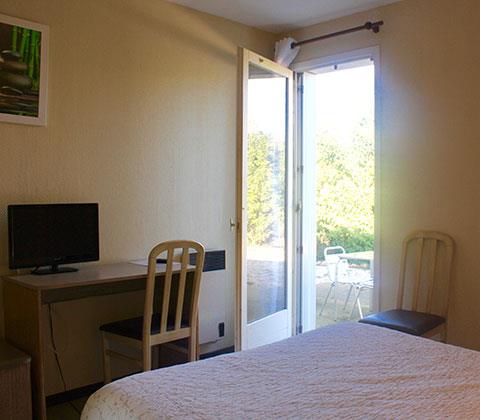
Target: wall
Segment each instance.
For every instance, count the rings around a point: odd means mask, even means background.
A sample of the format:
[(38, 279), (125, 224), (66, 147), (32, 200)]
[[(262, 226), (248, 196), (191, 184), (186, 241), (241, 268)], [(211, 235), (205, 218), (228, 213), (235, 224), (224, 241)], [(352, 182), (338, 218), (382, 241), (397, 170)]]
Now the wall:
[[(172, 238), (191, 238), (203, 242), (207, 247), (227, 249), (227, 286), (226, 307), (231, 309), (226, 320), (226, 336), (216, 347), (233, 345), (234, 288), (234, 235), (229, 228), (229, 218), (235, 215), (235, 176), (237, 48), (240, 44), (270, 57), (273, 50), (274, 35), (158, 0), (1, 0), (0, 13), (50, 25), (48, 128), (0, 124), (0, 273), (8, 273), (6, 207), (10, 203), (53, 202), (100, 202), (101, 263), (145, 257), (154, 244)], [(143, 303), (141, 294), (95, 298), (53, 305), (60, 356), (70, 388), (101, 380), (100, 343), (97, 330), (97, 324), (140, 313)], [(62, 391), (60, 381), (50, 356), (47, 388), (49, 393)]]
[(480, 166), (477, 159), (480, 154), (480, 81), (479, 77), (480, 57), (478, 50), (480, 39), (477, 22), (480, 15), (480, 3), (476, 0), (406, 0), (371, 11), (298, 30), (292, 34), (298, 40), (362, 24), (366, 21), (384, 19), (385, 23), (378, 35), (365, 31), (304, 46), (295, 62), (362, 48), (379, 45), (381, 50), (381, 149), (379, 153), (381, 169), (381, 291), (381, 308), (393, 307), (398, 275), (401, 239), (410, 231), (419, 228), (440, 230), (452, 235), (456, 242), (456, 249), (449, 331), (449, 342), (480, 350), (480, 306), (477, 301), (480, 294), (480, 266), (478, 262), (480, 223), (480, 197), (477, 192), (480, 181)]

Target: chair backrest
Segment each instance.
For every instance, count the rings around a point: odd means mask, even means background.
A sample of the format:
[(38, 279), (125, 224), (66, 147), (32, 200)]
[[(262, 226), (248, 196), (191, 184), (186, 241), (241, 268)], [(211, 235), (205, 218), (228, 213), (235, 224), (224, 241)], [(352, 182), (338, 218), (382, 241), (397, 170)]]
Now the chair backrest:
[[(185, 240), (177, 240), (160, 243), (151, 250), (148, 259), (148, 270), (146, 286), (143, 327), (143, 337), (144, 345), (149, 345), (152, 319), (155, 306), (161, 311), (159, 319), (154, 321), (160, 323), (159, 334), (163, 334), (167, 332), (171, 335), (180, 330), (185, 323), (191, 328), (197, 325), (197, 320), (200, 285), (204, 262), (205, 251), (203, 245), (197, 242)], [(166, 252), (167, 256), (166, 261), (166, 271), (160, 288), (160, 294), (155, 290), (157, 263), (158, 256)], [(196, 255), (192, 262), (190, 256), (192, 249)], [(181, 250), (181, 254), (176, 254), (177, 250)], [(154, 303), (154, 298), (160, 301)]]
[[(451, 270), (454, 247), (453, 239), (448, 235), (439, 232), (419, 230), (411, 233), (403, 240), (399, 285), (397, 297), (397, 308), (436, 314), (445, 318), (448, 310)], [(407, 299), (407, 293), (411, 303), (409, 308), (405, 308), (405, 303)], [(433, 299), (438, 294), (437, 300)]]
[(329, 247), (324, 248), (324, 258), (327, 263), (337, 263), (340, 259), (338, 255), (339, 254), (345, 254), (345, 249), (341, 246), (333, 246)]
[[(347, 261), (341, 259), (339, 255), (345, 254), (345, 249), (341, 246), (332, 246), (324, 248), (324, 259), (327, 265), (328, 272), (328, 276), (331, 282), (334, 283), (338, 280), (339, 276), (344, 276), (348, 267)], [(347, 263), (345, 267), (344, 263)]]

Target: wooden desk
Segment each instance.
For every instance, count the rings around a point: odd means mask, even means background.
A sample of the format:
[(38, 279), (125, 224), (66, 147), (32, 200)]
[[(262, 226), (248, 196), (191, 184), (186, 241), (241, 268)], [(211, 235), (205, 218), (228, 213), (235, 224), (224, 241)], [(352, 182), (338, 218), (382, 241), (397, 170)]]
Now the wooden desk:
[[(44, 331), (41, 313), (42, 305), (57, 302), (79, 299), (94, 296), (108, 295), (145, 289), (147, 267), (131, 263), (114, 264), (83, 267), (77, 272), (48, 275), (33, 275), (5, 276), (3, 285), (5, 320), (5, 337), (7, 341), (30, 355), (32, 359), (32, 380), (34, 417), (41, 419), (46, 419), (45, 371), (43, 347)], [(157, 272), (160, 278), (165, 272), (166, 264), (157, 264)], [(174, 263), (174, 273), (178, 271), (179, 265)]]

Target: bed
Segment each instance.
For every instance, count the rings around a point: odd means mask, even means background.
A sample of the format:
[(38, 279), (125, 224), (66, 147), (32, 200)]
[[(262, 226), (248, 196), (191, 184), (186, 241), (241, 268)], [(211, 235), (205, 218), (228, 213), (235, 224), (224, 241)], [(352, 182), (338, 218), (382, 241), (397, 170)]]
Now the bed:
[(328, 419), (369, 418), (478, 418), (480, 414), (480, 353), (374, 326), (356, 323), (345, 323), (326, 327), (259, 348), (131, 376), (104, 386), (89, 398), (82, 414), (82, 420), (105, 419), (241, 419), (316, 418)]

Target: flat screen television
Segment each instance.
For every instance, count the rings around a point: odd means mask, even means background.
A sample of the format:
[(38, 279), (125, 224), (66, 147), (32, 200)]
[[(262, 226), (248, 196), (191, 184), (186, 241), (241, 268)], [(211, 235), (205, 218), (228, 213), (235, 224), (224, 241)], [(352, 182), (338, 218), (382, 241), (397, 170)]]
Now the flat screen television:
[(80, 203), (78, 204), (46, 204), (8, 205), (9, 265), (10, 269), (29, 268), (36, 267), (31, 273), (38, 274), (46, 274), (77, 271), (74, 267), (59, 267), (60, 264), (67, 264), (99, 260), (99, 242), (98, 203)]

